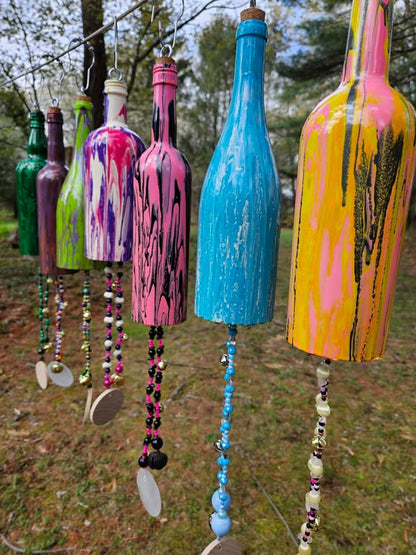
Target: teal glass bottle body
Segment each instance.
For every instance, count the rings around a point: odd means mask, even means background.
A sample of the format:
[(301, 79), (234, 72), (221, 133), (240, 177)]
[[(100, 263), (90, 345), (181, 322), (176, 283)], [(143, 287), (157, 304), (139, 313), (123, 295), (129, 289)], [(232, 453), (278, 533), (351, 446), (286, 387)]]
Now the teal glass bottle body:
[(239, 325), (251, 325), (271, 320), (273, 316), (280, 229), (280, 185), (266, 125), (264, 106), (264, 68), (267, 27), (263, 20), (249, 19), (240, 23), (237, 30), (237, 47), (233, 90), (228, 117), (208, 168), (201, 193), (198, 236), (195, 309), (197, 315), (211, 321)]

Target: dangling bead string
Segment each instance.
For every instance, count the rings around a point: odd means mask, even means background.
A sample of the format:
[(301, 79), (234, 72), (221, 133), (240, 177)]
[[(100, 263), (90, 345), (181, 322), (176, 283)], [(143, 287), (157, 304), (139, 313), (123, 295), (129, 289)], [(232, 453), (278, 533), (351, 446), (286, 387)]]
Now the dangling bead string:
[(320, 481), (323, 474), (322, 454), (327, 445), (326, 436), (326, 426), (327, 418), (330, 413), (330, 408), (328, 404), (328, 389), (330, 370), (329, 371), (330, 359), (325, 359), (319, 366), (316, 371), (320, 391), (316, 397), (316, 410), (318, 414), (318, 420), (312, 440), (313, 451), (308, 462), (308, 468), (310, 472), (310, 488), (305, 497), (305, 506), (307, 514), (306, 521), (302, 526), (299, 536), (300, 541), (298, 554), (307, 555), (311, 554), (312, 532), (318, 531), (320, 523), (319, 511), (320, 497)]
[[(167, 363), (161, 357), (164, 352), (163, 339), (164, 332), (162, 326), (151, 326), (149, 330), (149, 347), (148, 351), (150, 364), (148, 371), (149, 378), (146, 390), (146, 406), (147, 410), (146, 427), (146, 435), (143, 441), (143, 451), (138, 461), (139, 467), (144, 468), (148, 466), (152, 469), (161, 470), (167, 463), (167, 455), (159, 450), (163, 447), (163, 441), (158, 431), (161, 425), (161, 419), (160, 415), (163, 410), (163, 406), (160, 402), (161, 396), (161, 385), (163, 378), (163, 371), (167, 368)], [(149, 454), (148, 450), (150, 444), (156, 451)], [(154, 339), (156, 338), (159, 346), (155, 349)], [(154, 401), (153, 403), (151, 394), (153, 393)], [(154, 361), (156, 356), (157, 362)]]
[(47, 277), (44, 280), (39, 268), (38, 280), (39, 302), (39, 314), (40, 336), (40, 342), (38, 352), (41, 361), (44, 361), (44, 354), (50, 349), (49, 336), (49, 310), (48, 306), (49, 302), (49, 285), (51, 278)]
[(112, 325), (113, 321), (112, 310), (112, 303), (113, 293), (112, 288), (113, 284), (112, 265), (110, 261), (104, 270), (107, 282), (106, 291), (103, 293), (107, 303), (106, 312), (106, 316), (103, 318), (107, 328), (107, 332), (106, 339), (104, 343), (106, 352), (105, 359), (103, 366), (105, 373), (103, 383), (107, 390), (112, 385), (111, 378), (111, 350), (113, 342), (112, 339)]
[(82, 304), (83, 322), (81, 327), (82, 331), (82, 336), (83, 342), (81, 348), (85, 353), (85, 367), (79, 377), (79, 384), (91, 387), (92, 374), (91, 371), (91, 354), (90, 331), (91, 316), (90, 293), (90, 274), (89, 270), (85, 270), (82, 294)]
[(52, 371), (55, 373), (60, 373), (62, 370), (62, 339), (64, 335), (61, 324), (63, 311), (65, 307), (64, 297), (64, 293), (63, 276), (55, 276), (55, 323), (55, 337), (56, 341), (55, 350), (55, 362), (52, 367)]
[(117, 362), (115, 372), (111, 377), (111, 383), (118, 385), (122, 385), (124, 379), (121, 375), (123, 371), (122, 352), (122, 343), (128, 339), (127, 335), (123, 333), (123, 327), (124, 323), (122, 319), (121, 312), (122, 304), (124, 303), (123, 290), (121, 283), (123, 262), (118, 262), (119, 270), (115, 281), (116, 289), (115, 307), (116, 319), (116, 327), (118, 334), (114, 352)]
[(237, 330), (236, 326), (230, 325), (228, 327), (229, 338), (227, 342), (227, 354), (221, 356), (220, 363), (227, 366), (224, 378), (226, 382), (224, 390), (224, 407), (222, 413), (221, 425), (219, 429), (222, 435), (221, 439), (215, 443), (215, 447), (220, 454), (217, 460), (220, 470), (218, 474), (219, 488), (213, 495), (211, 501), (215, 511), (210, 518), (210, 527), (219, 540), (229, 532), (231, 528), (231, 520), (227, 513), (231, 503), (231, 498), (229, 494), (226, 490), (226, 486), (228, 482), (228, 468), (230, 461), (228, 455), (228, 451), (230, 447), (229, 435), (231, 428), (231, 416), (233, 409), (231, 402), (234, 390), (233, 377), (235, 373), (234, 360), (234, 356), (237, 352), (236, 345), (236, 340)]

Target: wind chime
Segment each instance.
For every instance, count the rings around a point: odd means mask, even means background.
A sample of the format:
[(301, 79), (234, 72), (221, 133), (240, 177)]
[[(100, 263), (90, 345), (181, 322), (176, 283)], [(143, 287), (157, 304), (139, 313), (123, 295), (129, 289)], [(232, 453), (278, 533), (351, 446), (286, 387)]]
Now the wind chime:
[(153, 516), (159, 516), (161, 509), (161, 499), (158, 487), (149, 469), (160, 470), (167, 464), (167, 455), (161, 451), (163, 440), (160, 434), (162, 403), (161, 385), (167, 364), (162, 358), (164, 351), (163, 341), (164, 327), (181, 323), (186, 319), (191, 192), (191, 172), (187, 159), (176, 149), (176, 133), (177, 129), (176, 110), (177, 68), (171, 56), (179, 17), (175, 25), (175, 33), (172, 45), (162, 43), (162, 49), (153, 69), (153, 79), (154, 95), (151, 146), (140, 156), (134, 186), (134, 200), (132, 311), (133, 320), (149, 326), (149, 356), (148, 381), (145, 392), (147, 417), (145, 423), (146, 434), (143, 441), (143, 449), (138, 461), (137, 485), (141, 499), (147, 511)]
[(227, 488), (230, 472), (231, 418), (233, 406), (237, 325), (252, 325), (270, 321), (273, 315), (280, 227), (280, 187), (267, 130), (264, 107), (264, 69), (267, 26), (264, 21), (265, 12), (255, 7), (255, 3), (251, 1), (251, 8), (242, 11), (236, 36), (237, 42), (234, 82), (229, 112), (223, 131), (208, 168), (201, 193), (198, 236), (195, 309), (197, 315), (211, 321), (226, 323), (228, 328), (227, 352), (220, 361), (225, 367), (224, 406), (221, 413), (220, 438), (213, 444), (219, 455), (217, 461), (220, 469), (218, 475), (219, 486), (212, 496), (213, 513), (210, 519), (210, 527), (217, 537), (202, 553), (242, 553), (238, 543), (232, 538), (225, 538), (231, 528), (231, 520), (227, 512), (231, 501)]
[(317, 424), (312, 440), (312, 453), (308, 463), (310, 474), (310, 489), (306, 496), (306, 518), (300, 533), (299, 555), (311, 554), (312, 535), (319, 525), (320, 481), (323, 474), (322, 458), (326, 443), (326, 423), (330, 410), (328, 403), (328, 385), (331, 360), (366, 361), (381, 358), (384, 354), (416, 160), (415, 143), (415, 112), (409, 102), (388, 84), (388, 75), (392, 22), (393, 0), (354, 0), (342, 79), (339, 88), (315, 108), (305, 124), (301, 137), (295, 214), (287, 331), (288, 342), (307, 352), (324, 357), (324, 361), (317, 369), (319, 392), (316, 398)]
[(92, 102), (90, 97), (86, 96), (86, 91), (89, 87), (90, 73), (95, 61), (94, 50), (91, 44), (86, 43), (93, 59), (87, 71), (87, 81), (86, 86), (80, 86), (81, 95), (77, 97), (74, 107), (75, 113), (75, 137), (71, 164), (59, 196), (57, 206), (57, 263), (60, 267), (73, 270), (84, 270), (84, 276), (82, 294), (82, 347), (85, 357), (85, 367), (79, 378), (80, 383), (88, 388), (88, 392), (84, 418), (85, 422), (89, 417), (93, 393), (92, 389), (90, 328), (91, 318), (90, 287), (90, 271), (94, 266), (94, 262), (86, 258), (84, 254), (85, 222), (84, 205), (84, 183), (83, 179), (84, 157), (84, 144), (92, 129)]
[[(63, 118), (60, 106), (60, 91), (59, 96), (52, 99), (52, 103), (47, 112), (48, 134), (47, 147), (47, 162), (37, 175), (36, 181), (38, 216), (39, 256), (40, 269), (39, 276), (39, 292), (40, 306), (39, 310), (40, 328), (40, 346), (39, 350), (40, 360), (36, 366), (36, 373), (39, 385), (43, 389), (47, 388), (48, 378), (58, 385), (65, 387), (70, 386), (73, 382), (73, 376), (71, 371), (63, 362), (62, 344), (64, 333), (62, 326), (62, 314), (67, 305), (64, 299), (64, 288), (63, 275), (74, 272), (57, 266), (56, 254), (56, 211), (59, 193), (68, 171), (65, 165), (65, 153), (63, 139)], [(53, 282), (55, 286), (55, 352), (54, 359), (46, 366), (44, 360), (44, 354), (51, 346), (48, 335), (49, 321), (49, 287)], [(64, 72), (62, 71), (59, 87), (61, 89)]]
[[(124, 333), (121, 311), (124, 300), (122, 287), (123, 263), (131, 260), (132, 254), (133, 216), (133, 188), (134, 170), (139, 156), (145, 149), (143, 142), (139, 136), (128, 128), (126, 107), (127, 87), (122, 78), (122, 73), (117, 66), (117, 54), (118, 44), (117, 19), (114, 18), (115, 39), (114, 58), (114, 66), (108, 72), (109, 79), (105, 81), (105, 105), (104, 124), (89, 134), (84, 147), (85, 166), (84, 170), (85, 198), (85, 257), (95, 261), (105, 261), (106, 288), (104, 295), (106, 302), (106, 313), (104, 319), (107, 331), (104, 343), (105, 357), (103, 364), (104, 375), (103, 384), (105, 389), (92, 404), (90, 418), (93, 423), (100, 425), (107, 423), (114, 417), (122, 406), (123, 394), (120, 389), (111, 387), (121, 385), (123, 380), (122, 343), (127, 339)], [(111, 374), (112, 362), (112, 354), (116, 360), (115, 372)], [(114, 327), (118, 336), (114, 342)], [(116, 272), (112, 266), (116, 262)]]

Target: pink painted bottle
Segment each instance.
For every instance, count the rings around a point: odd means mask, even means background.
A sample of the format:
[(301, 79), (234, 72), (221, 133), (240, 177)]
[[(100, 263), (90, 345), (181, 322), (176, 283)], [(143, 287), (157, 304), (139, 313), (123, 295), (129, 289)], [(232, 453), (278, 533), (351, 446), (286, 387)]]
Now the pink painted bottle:
[(138, 159), (145, 147), (140, 137), (128, 128), (126, 107), (127, 93), (127, 86), (122, 80), (110, 79), (105, 82), (105, 113), (103, 125), (90, 133), (85, 143), (84, 150), (85, 163), (84, 172), (85, 196), (85, 256), (90, 259), (104, 261), (130, 261), (132, 252), (133, 206), (133, 185), (134, 171)]
[(61, 275), (75, 272), (57, 267), (56, 256), (56, 211), (59, 194), (63, 183), (68, 172), (65, 162), (65, 154), (63, 138), (63, 117), (60, 107), (50, 107), (47, 112), (48, 134), (48, 143), (47, 163), (39, 172), (36, 179), (38, 215), (39, 253), (40, 270), (42, 274)]
[(190, 220), (191, 172), (188, 162), (176, 147), (176, 104), (177, 70), (174, 60), (169, 57), (157, 58), (153, 71), (154, 102), (151, 146), (144, 152), (139, 161), (134, 187), (133, 267), (132, 300), (132, 320), (148, 325), (173, 325), (186, 320), (187, 300), (188, 255)]

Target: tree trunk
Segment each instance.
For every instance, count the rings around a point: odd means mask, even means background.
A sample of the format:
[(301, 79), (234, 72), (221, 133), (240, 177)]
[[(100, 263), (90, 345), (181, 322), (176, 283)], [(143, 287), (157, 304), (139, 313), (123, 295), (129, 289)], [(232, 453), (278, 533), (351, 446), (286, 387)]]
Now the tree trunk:
[[(95, 54), (95, 64), (91, 70), (89, 87), (86, 92), (91, 97), (94, 109), (93, 114), (93, 125), (95, 129), (103, 123), (104, 117), (104, 100), (103, 96), (104, 84), (107, 74), (107, 68), (104, 37), (102, 33), (91, 39)], [(85, 37), (89, 35), (99, 28), (103, 26), (103, 17), (104, 13), (103, 4), (103, 0), (81, 0), (83, 27), (83, 33)], [(84, 67), (83, 74), (84, 84), (86, 83), (88, 67), (91, 65), (91, 58), (86, 44), (84, 47)]]

